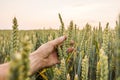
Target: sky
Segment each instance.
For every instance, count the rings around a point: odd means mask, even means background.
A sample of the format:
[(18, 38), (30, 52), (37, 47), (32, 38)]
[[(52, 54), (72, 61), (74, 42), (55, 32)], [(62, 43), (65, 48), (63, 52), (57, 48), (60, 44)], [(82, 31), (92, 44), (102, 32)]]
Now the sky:
[(17, 18), (19, 27), (17, 28), (22, 29), (41, 29), (46, 28), (44, 29), (51, 28), (58, 29), (60, 25), (60, 22), (58, 17), (58, 13), (60, 13), (62, 17), (66, 27), (68, 26), (70, 21), (73, 20), (73, 21), (79, 28), (83, 28), (84, 27), (86, 23), (88, 23), (93, 26), (98, 26), (98, 23), (101, 22), (102, 26), (105, 27), (105, 25), (108, 21), (110, 23), (110, 27), (113, 28), (114, 28), (115, 24), (116, 19), (117, 21), (118, 16), (120, 13), (120, 0), (0, 0), (0, 29), (12, 29), (12, 20), (15, 16)]

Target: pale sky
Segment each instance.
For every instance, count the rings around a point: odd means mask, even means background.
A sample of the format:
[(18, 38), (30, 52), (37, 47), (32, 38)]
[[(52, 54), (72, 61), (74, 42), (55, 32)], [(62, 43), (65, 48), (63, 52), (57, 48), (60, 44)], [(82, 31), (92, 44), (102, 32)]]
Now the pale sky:
[(115, 22), (117, 19), (118, 15), (120, 12), (120, 0), (0, 0), (0, 29), (12, 29), (12, 20), (14, 17), (15, 16), (17, 18), (19, 26), (19, 29), (40, 29), (44, 27), (47, 28), (59, 28), (60, 24), (59, 18), (58, 17), (58, 13), (61, 13), (63, 20), (66, 26), (68, 26), (70, 21), (73, 20), (80, 28), (84, 26), (87, 22), (93, 26), (97, 26), (100, 20), (100, 23), (101, 21), (103, 28), (106, 23), (106, 22), (110, 22), (110, 26), (113, 27), (115, 26)]

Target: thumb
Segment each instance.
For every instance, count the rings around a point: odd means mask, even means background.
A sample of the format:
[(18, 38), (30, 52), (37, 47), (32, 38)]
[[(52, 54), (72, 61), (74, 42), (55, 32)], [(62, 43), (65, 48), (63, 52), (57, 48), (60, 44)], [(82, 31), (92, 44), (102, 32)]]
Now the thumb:
[(51, 41), (54, 46), (56, 46), (61, 44), (68, 38), (65, 36), (61, 36), (63, 37), (56, 38), (55, 40)]

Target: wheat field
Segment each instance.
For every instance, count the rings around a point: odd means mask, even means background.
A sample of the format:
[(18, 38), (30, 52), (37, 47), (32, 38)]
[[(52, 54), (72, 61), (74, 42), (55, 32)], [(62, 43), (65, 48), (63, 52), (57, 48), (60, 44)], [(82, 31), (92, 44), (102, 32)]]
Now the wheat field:
[[(94, 27), (88, 23), (82, 28), (84, 29), (79, 29), (77, 25), (72, 21), (70, 23), (67, 29), (65, 29), (64, 21), (63, 21), (61, 16), (59, 13), (59, 17), (61, 25), (60, 24), (59, 30), (49, 29), (45, 30), (19, 30), (19, 23), (15, 17), (13, 20), (13, 27), (12, 25), (13, 30), (0, 30), (0, 64), (10, 61), (11, 61), (10, 75), (7, 80), (120, 80), (120, 15), (116, 22), (116, 26), (114, 26), (114, 30), (110, 28), (109, 23), (106, 23), (105, 29), (104, 27), (103, 29), (100, 22), (98, 26)], [(58, 54), (62, 64), (58, 64), (50, 68), (46, 68), (38, 71), (38, 72), (31, 76), (29, 76), (29, 61), (28, 57), (30, 53), (34, 51), (40, 46), (45, 43), (58, 37), (62, 36), (63, 35), (67, 35), (67, 39), (64, 43), (62, 48), (58, 47)], [(71, 40), (74, 41), (74, 45), (71, 45), (75, 48), (73, 52), (69, 53), (66, 52), (67, 47), (71, 47), (70, 41), (71, 43)], [(22, 57), (21, 59), (17, 59), (19, 58), (14, 53), (19, 52)], [(21, 67), (25, 67), (22, 70)], [(26, 64), (24, 65), (21, 64)]]

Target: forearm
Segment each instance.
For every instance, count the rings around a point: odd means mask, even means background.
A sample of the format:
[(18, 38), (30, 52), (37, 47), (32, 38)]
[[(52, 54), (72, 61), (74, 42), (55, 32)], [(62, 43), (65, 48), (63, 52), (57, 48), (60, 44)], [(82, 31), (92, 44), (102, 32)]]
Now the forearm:
[(0, 80), (6, 80), (8, 74), (9, 68), (9, 63), (5, 63), (1, 65), (0, 66)]
[[(32, 53), (31, 53), (29, 57), (30, 63), (30, 74), (32, 75), (33, 74), (40, 69), (44, 67), (43, 64), (44, 66), (43, 61), (44, 63), (43, 59), (40, 59), (37, 54), (38, 53), (34, 52)], [(1, 65), (0, 66), (0, 80), (6, 80), (6, 78), (7, 78), (10, 66), (10, 62), (6, 63), (5, 63)], [(39, 58), (39, 59), (38, 60), (38, 58)]]

